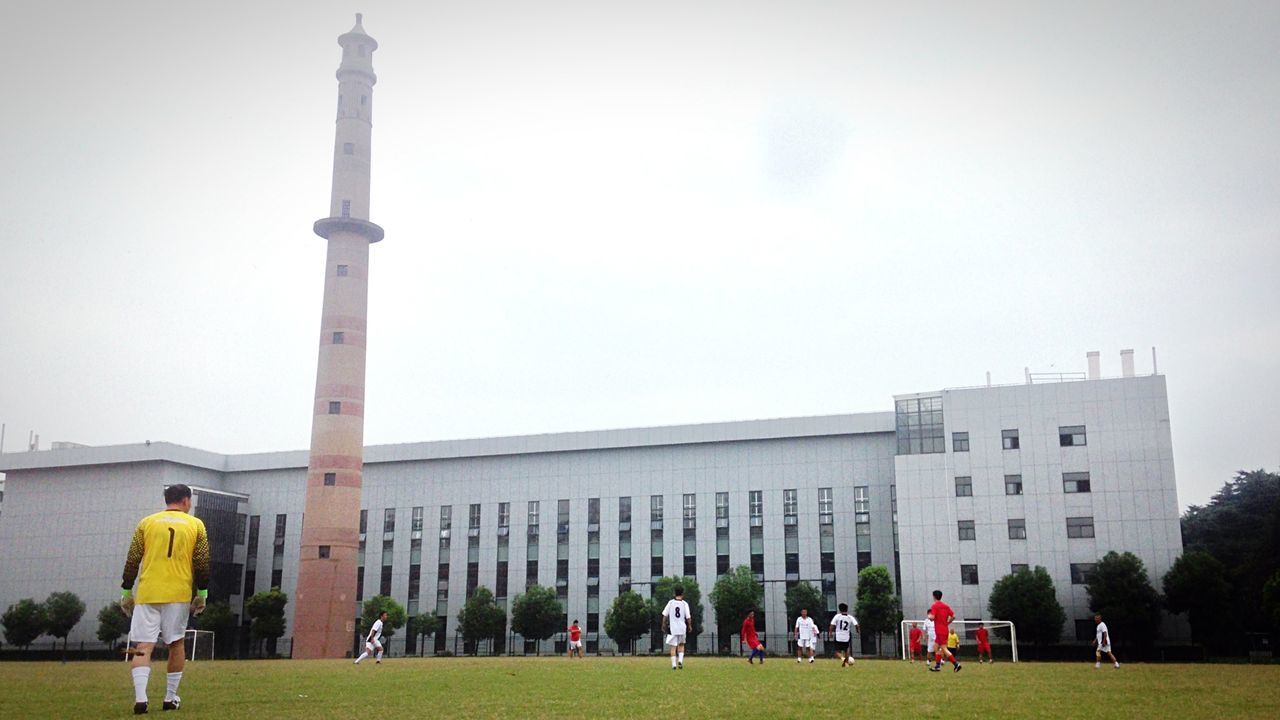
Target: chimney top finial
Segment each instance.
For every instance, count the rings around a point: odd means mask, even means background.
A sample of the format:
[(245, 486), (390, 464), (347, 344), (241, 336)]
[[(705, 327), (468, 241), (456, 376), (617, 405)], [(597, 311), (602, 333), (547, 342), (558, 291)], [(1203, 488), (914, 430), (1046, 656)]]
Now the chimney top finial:
[(359, 26), (362, 22), (362, 13), (356, 13), (356, 22)]

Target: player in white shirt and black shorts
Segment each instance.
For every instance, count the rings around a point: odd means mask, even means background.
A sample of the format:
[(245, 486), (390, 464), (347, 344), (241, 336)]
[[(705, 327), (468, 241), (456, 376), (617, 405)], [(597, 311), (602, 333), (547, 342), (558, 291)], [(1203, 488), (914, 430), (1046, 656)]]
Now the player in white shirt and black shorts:
[(814, 653), (819, 632), (816, 623), (807, 615), (807, 609), (801, 609), (794, 628), (795, 638), (797, 645), (797, 663), (801, 662), (805, 649), (808, 649), (808, 658), (810, 663), (814, 663)]
[(848, 614), (848, 604), (840, 603), (838, 607), (839, 613), (832, 618), (830, 622), (829, 632), (834, 633), (835, 643), (835, 655), (842, 660), (842, 667), (846, 667), (854, 662), (851, 652), (851, 643), (852, 635), (859, 627), (856, 617)]
[(1108, 627), (1103, 621), (1100, 613), (1095, 613), (1094, 618), (1096, 625), (1096, 637), (1092, 644), (1095, 646), (1095, 668), (1099, 668), (1103, 653), (1107, 654), (1114, 665), (1114, 668), (1119, 669), (1120, 665), (1112, 651), (1111, 642)]
[(671, 646), (670, 656), (673, 670), (682, 669), (685, 650), (686, 636), (694, 632), (690, 606), (683, 598), (683, 587), (678, 585), (674, 587), (674, 598), (667, 603), (662, 612), (662, 629), (665, 635), (665, 643)]
[(372, 625), (366, 636), (365, 648), (365, 652), (355, 659), (354, 664), (358, 663), (376, 651), (375, 663), (379, 665), (383, 655), (384, 649), (381, 642), (383, 626), (389, 614), (385, 611), (380, 613), (379, 617)]

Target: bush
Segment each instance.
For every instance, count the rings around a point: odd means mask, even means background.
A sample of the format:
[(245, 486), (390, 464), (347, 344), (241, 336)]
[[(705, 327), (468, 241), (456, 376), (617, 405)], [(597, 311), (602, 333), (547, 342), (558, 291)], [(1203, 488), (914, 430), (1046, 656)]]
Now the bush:
[(48, 625), (48, 620), (44, 607), (33, 599), (26, 598), (10, 606), (0, 619), (0, 625), (3, 625), (6, 641), (10, 644), (26, 649), (35, 640), (44, 633)]

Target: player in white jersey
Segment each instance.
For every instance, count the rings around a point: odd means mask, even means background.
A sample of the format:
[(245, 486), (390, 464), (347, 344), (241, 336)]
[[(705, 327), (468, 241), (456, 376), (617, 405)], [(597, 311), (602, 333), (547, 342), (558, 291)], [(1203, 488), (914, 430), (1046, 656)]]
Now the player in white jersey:
[(816, 646), (818, 631), (817, 624), (807, 615), (807, 609), (800, 609), (800, 615), (796, 620), (794, 631), (795, 638), (797, 645), (797, 663), (802, 662), (802, 656), (807, 648), (809, 662), (814, 663), (814, 650)]
[(858, 630), (859, 626), (856, 618), (848, 613), (848, 604), (840, 603), (838, 607), (839, 613), (832, 618), (830, 622), (829, 632), (834, 633), (835, 641), (835, 655), (843, 661), (841, 667), (848, 666), (854, 662), (851, 651), (851, 643), (852, 633)]
[(674, 598), (667, 603), (662, 612), (662, 630), (666, 636), (665, 640), (666, 644), (671, 646), (670, 652), (672, 669), (682, 669), (685, 650), (686, 635), (694, 633), (693, 621), (689, 604), (683, 598), (683, 587), (678, 585), (674, 587)]
[(929, 659), (935, 655), (937, 642), (936, 631), (933, 612), (928, 612), (926, 616), (926, 621), (925, 626), (927, 638), (926, 668), (930, 665)]
[(384, 611), (380, 613), (379, 617), (372, 625), (366, 636), (365, 651), (353, 663), (357, 664), (376, 651), (375, 663), (379, 665), (384, 651), (381, 641), (383, 626), (388, 617), (388, 613)]
[(1100, 613), (1095, 613), (1094, 618), (1096, 625), (1096, 637), (1092, 644), (1095, 646), (1095, 668), (1099, 668), (1103, 653), (1107, 654), (1117, 670), (1121, 666), (1112, 651), (1111, 644), (1111, 639), (1107, 625), (1103, 621)]

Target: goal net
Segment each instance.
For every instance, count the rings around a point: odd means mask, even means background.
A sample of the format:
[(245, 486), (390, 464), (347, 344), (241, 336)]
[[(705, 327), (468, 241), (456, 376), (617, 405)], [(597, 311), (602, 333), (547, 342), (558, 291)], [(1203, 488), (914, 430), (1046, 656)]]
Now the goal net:
[(214, 660), (215, 633), (211, 631), (188, 629), (185, 634), (185, 648), (188, 660)]
[[(979, 625), (984, 626), (988, 629), (992, 660), (1018, 661), (1016, 629), (1012, 621), (996, 620), (957, 620), (951, 623), (950, 628), (960, 638), (959, 657), (973, 659), (977, 657), (977, 642), (975, 633)], [(911, 627), (919, 627), (924, 633), (920, 639), (921, 653), (927, 652), (927, 626), (932, 625), (932, 621), (921, 619), (901, 621), (901, 659), (910, 659), (909, 641)], [(939, 642), (945, 643), (947, 638), (939, 638)]]

